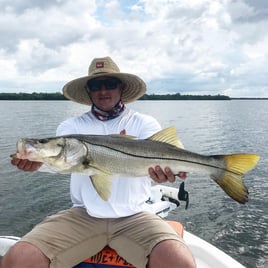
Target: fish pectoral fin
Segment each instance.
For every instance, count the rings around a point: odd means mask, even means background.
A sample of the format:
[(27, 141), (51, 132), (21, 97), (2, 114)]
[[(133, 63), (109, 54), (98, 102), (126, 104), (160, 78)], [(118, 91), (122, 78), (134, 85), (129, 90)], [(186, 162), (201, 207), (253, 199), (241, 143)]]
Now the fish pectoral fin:
[(98, 172), (95, 173), (99, 174), (100, 173), (106, 175), (111, 176), (112, 174), (109, 170), (104, 168), (105, 167), (100, 167), (91, 163), (90, 165), (89, 163), (89, 168), (94, 170)]
[(104, 201), (108, 201), (109, 198), (111, 193), (112, 183), (112, 179), (110, 175), (104, 174), (97, 174), (90, 177), (93, 185), (96, 191), (99, 195)]
[(177, 147), (183, 149), (184, 147), (182, 143), (179, 139), (177, 135), (175, 126), (171, 126), (156, 133), (147, 139), (149, 140), (161, 142), (167, 143)]
[(214, 179), (217, 184), (219, 184), (222, 189), (232, 198), (238, 202), (243, 204), (248, 201), (248, 189), (244, 184), (242, 179), (244, 174), (250, 170), (255, 167), (259, 159), (259, 156), (254, 154), (234, 154), (230, 155), (223, 156), (226, 164), (226, 169), (220, 177), (218, 176), (211, 175), (212, 179)]

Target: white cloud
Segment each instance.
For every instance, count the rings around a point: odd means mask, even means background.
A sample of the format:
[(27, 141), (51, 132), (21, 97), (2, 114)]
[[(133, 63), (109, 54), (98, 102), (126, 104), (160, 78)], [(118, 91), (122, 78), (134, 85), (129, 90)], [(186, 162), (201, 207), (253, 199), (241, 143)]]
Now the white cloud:
[(241, 0), (191, 0), (187, 1), (171, 0), (152, 1), (148, 0), (70, 1), (2, 1), (0, 15), (0, 69), (2, 73), (0, 81), (0, 92), (19, 90), (32, 91), (59, 91), (63, 85), (71, 79), (85, 75), (92, 58), (109, 55), (119, 64), (121, 71), (134, 73), (141, 76), (148, 84), (148, 93), (178, 92), (193, 94), (227, 94), (231, 96), (251, 97), (267, 97), (268, 77), (267, 73), (268, 57), (267, 47), (268, 7), (266, 0), (261, 1)]

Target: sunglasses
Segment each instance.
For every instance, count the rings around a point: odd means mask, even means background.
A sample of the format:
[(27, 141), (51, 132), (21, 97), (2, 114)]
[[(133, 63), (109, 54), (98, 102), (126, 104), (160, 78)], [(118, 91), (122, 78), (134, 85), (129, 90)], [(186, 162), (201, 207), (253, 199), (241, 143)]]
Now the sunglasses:
[(106, 79), (100, 80), (96, 79), (92, 79), (87, 81), (87, 86), (90, 91), (95, 92), (101, 90), (102, 86), (105, 86), (106, 90), (113, 90), (117, 88), (118, 86), (118, 85), (122, 84), (122, 81), (116, 78), (108, 78)]

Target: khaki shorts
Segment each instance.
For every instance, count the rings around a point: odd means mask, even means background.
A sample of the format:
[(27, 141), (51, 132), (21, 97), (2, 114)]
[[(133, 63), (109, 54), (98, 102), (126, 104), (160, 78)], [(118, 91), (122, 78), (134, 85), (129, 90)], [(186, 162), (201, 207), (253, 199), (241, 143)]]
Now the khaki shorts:
[(21, 241), (28, 242), (38, 247), (51, 261), (50, 267), (63, 268), (69, 268), (94, 255), (100, 251), (107, 245), (116, 250), (118, 254), (130, 263), (138, 267), (146, 267), (150, 253), (155, 245), (161, 241), (170, 239), (179, 241), (184, 244), (182, 239), (169, 224), (154, 214), (143, 212), (127, 217), (111, 219), (102, 219), (89, 216), (84, 208), (72, 208), (60, 212), (52, 216), (47, 217), (44, 221), (34, 227), (34, 229), (23, 237)]

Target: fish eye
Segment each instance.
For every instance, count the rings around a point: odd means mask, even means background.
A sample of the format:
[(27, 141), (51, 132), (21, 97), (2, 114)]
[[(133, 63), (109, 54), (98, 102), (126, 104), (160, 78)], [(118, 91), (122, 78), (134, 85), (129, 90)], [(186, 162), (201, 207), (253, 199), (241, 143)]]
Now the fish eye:
[(40, 138), (39, 143), (44, 144), (48, 142), (50, 140), (48, 139), (41, 139)]

